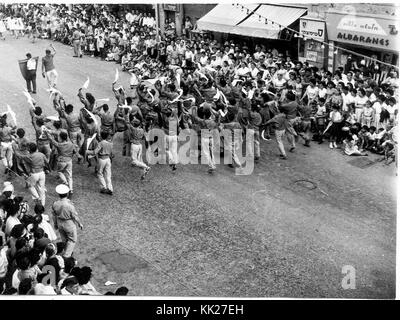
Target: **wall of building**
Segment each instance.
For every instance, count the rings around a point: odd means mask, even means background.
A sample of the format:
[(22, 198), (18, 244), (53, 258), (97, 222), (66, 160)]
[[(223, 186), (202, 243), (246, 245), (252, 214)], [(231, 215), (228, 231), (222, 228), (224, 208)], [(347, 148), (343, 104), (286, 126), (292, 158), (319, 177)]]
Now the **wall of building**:
[(216, 6), (216, 4), (183, 4), (183, 9), (184, 17), (188, 16), (191, 20), (193, 25), (195, 25), (196, 21), (202, 17), (206, 14)]
[(395, 15), (400, 16), (400, 9), (399, 5), (395, 4), (386, 4), (364, 3), (348, 3), (350, 4), (342, 3), (331, 3), (309, 4), (299, 4), (300, 5), (307, 6), (309, 10), (308, 14), (322, 19), (326, 19), (326, 14), (330, 9), (338, 11), (351, 12), (353, 11), (361, 13), (379, 14), (386, 15)]

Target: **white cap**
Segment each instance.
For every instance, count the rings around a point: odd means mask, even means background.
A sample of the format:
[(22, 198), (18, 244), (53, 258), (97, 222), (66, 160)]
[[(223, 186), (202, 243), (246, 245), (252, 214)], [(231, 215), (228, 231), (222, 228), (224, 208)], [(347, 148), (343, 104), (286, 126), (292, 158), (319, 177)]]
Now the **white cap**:
[(57, 193), (61, 195), (69, 193), (70, 191), (69, 187), (64, 184), (61, 184), (57, 185), (57, 186), (55, 190)]
[(4, 185), (3, 193), (9, 191), (14, 192), (14, 188), (11, 182), (7, 181), (6, 182), (5, 180)]

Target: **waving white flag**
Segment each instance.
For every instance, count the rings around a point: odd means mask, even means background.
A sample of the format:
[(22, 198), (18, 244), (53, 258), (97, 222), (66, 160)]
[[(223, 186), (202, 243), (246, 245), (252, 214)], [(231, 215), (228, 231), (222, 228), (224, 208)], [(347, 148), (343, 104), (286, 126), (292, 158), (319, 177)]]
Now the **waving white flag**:
[(119, 75), (118, 68), (116, 68), (115, 78), (114, 83), (116, 83), (118, 81), (119, 77)]
[(101, 99), (96, 99), (96, 102), (104, 102), (102, 101), (107, 102), (111, 100), (108, 98), (103, 98)]
[(34, 108), (34, 101), (32, 97), (27, 91), (23, 91), (22, 93), (26, 96), (27, 100), (27, 102), (32, 106), (30, 107)]
[(11, 117), (14, 122), (15, 125), (17, 126), (16, 114), (15, 113), (7, 103), (7, 113), (9, 113)]
[(83, 85), (82, 88), (87, 89), (89, 85), (90, 81), (89, 76), (86, 81)]

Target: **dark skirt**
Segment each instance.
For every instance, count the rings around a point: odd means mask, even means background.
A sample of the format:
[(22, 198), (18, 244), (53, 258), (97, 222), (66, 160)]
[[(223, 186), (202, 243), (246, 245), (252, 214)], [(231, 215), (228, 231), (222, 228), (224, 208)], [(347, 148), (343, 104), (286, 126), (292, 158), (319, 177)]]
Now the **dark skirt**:
[(331, 127), (329, 128), (329, 132), (331, 136), (336, 137), (340, 137), (341, 135), (341, 133), (342, 123), (332, 123)]

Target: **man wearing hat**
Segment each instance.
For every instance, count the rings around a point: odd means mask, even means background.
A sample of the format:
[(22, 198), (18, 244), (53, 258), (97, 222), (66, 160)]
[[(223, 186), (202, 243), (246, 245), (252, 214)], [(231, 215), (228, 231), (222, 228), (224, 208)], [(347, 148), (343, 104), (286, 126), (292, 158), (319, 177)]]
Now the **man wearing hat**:
[(56, 191), (59, 195), (60, 199), (54, 202), (52, 206), (54, 221), (55, 229), (59, 231), (62, 241), (65, 245), (64, 257), (70, 257), (72, 254), (77, 241), (77, 229), (76, 224), (82, 229), (84, 228), (79, 219), (78, 214), (72, 202), (68, 199), (68, 195), (70, 191), (69, 187), (64, 184), (61, 184), (56, 187)]

